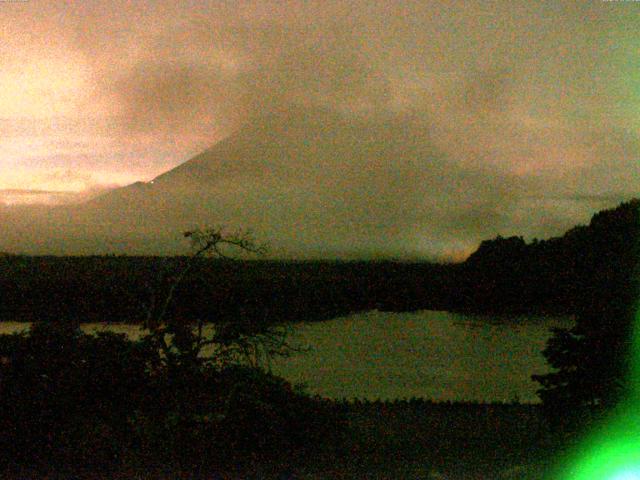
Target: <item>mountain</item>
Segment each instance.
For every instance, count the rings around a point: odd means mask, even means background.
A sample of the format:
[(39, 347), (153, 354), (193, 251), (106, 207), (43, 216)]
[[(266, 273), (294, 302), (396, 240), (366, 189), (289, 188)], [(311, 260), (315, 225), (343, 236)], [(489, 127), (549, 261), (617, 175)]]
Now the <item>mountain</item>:
[(391, 117), (376, 122), (324, 110), (293, 109), (261, 116), (200, 154), (147, 183), (140, 182), (111, 191), (80, 205), (0, 210), (0, 219), (6, 227), (0, 239), (0, 251), (67, 254), (108, 253), (152, 254), (184, 251), (183, 231), (196, 226), (219, 225), (253, 230), (258, 238), (270, 242), (272, 255), (283, 257), (366, 257), (380, 252), (384, 255), (409, 257), (424, 254), (418, 247), (411, 251), (416, 228), (431, 216), (424, 205), (447, 192), (452, 177), (460, 188), (478, 181), (442, 159), (430, 144), (426, 127), (410, 117)]
[(0, 251), (46, 254), (175, 254), (188, 248), (181, 233), (190, 228), (217, 225), (252, 230), (259, 240), (268, 242), (272, 258), (353, 258), (452, 259), (452, 246), (467, 253), (483, 239), (500, 233), (522, 233), (525, 228), (537, 236), (557, 234), (575, 222), (574, 217), (552, 222), (544, 209), (516, 204), (531, 191), (521, 178), (502, 173), (486, 162), (464, 163), (452, 160), (434, 148), (428, 122), (410, 114), (369, 117), (319, 109), (291, 108), (253, 118), (243, 127), (205, 151), (147, 183), (140, 182), (108, 192), (79, 205), (0, 208), (0, 223), (5, 227), (0, 237)]

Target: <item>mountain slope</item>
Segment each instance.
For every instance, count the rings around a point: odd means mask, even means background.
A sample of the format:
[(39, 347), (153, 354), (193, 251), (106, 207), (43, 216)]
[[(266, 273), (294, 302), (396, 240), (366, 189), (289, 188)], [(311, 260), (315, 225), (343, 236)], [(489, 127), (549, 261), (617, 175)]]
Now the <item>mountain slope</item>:
[(431, 146), (428, 126), (412, 117), (391, 116), (375, 122), (327, 111), (294, 108), (261, 116), (211, 148), (148, 183), (137, 183), (109, 192), (82, 205), (40, 209), (28, 215), (4, 212), (6, 225), (11, 225), (0, 238), (0, 250), (40, 253), (109, 253), (164, 254), (185, 250), (181, 232), (195, 226), (218, 224), (253, 229), (257, 237), (270, 243), (273, 257), (370, 257), (375, 255), (415, 258), (445, 251), (451, 243), (472, 245), (510, 224), (511, 201), (522, 188), (518, 180), (485, 167), (461, 166), (445, 158)]

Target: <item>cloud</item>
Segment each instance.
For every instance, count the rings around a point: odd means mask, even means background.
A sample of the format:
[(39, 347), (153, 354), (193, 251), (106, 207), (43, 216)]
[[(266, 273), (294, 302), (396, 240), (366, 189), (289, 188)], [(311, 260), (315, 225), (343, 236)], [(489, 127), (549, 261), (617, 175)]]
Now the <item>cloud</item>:
[[(424, 236), (431, 247), (443, 251), (453, 244), (459, 251), (492, 234), (558, 235), (597, 206), (586, 198), (632, 194), (640, 190), (637, 94), (640, 79), (631, 66), (639, 20), (623, 2), (547, 3), (520, 1), (502, 3), (382, 2), (366, 0), (340, 1), (192, 2), (114, 0), (110, 2), (57, 3), (20, 5), (0, 21), (11, 39), (0, 50), (28, 60), (23, 80), (35, 105), (62, 105), (67, 113), (64, 121), (3, 118), (0, 122), (5, 154), (0, 160), (23, 173), (23, 181), (40, 178), (40, 188), (47, 188), (47, 182), (91, 188), (95, 184), (149, 180), (241, 128), (269, 129), (265, 114), (290, 112), (289, 122), (260, 147), (267, 149), (299, 128), (321, 128), (295, 114), (322, 109), (349, 117), (351, 141), (363, 148), (337, 151), (338, 159), (326, 158), (333, 150), (315, 145), (296, 162), (297, 149), (263, 163), (240, 158), (219, 162), (217, 195), (224, 199), (242, 192), (255, 205), (289, 195), (302, 206), (293, 214), (309, 225), (299, 236), (306, 242), (336, 242), (347, 232), (355, 238), (380, 238), (376, 248), (385, 248), (392, 237), (397, 249), (409, 249)], [(359, 134), (376, 136), (380, 144), (391, 142), (380, 156)], [(29, 77), (45, 71), (51, 66), (55, 82)], [(38, 167), (53, 171), (49, 179), (32, 174)], [(331, 229), (315, 227), (334, 218)], [(6, 61), (14, 75), (21, 65)], [(363, 121), (376, 126), (372, 131), (360, 128)]]

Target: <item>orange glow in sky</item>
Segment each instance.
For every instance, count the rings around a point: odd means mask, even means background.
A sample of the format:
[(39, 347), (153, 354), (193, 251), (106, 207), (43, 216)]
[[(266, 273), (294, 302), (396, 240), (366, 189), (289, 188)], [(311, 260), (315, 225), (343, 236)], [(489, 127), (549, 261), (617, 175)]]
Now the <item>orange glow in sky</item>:
[[(292, 104), (333, 109), (382, 121), (390, 115), (407, 115), (422, 126), (410, 135), (420, 135), (433, 147), (426, 157), (414, 161), (418, 178), (434, 158), (456, 163), (471, 175), (504, 175), (515, 203), (523, 197), (599, 195), (624, 197), (640, 188), (640, 133), (632, 127), (638, 124), (637, 78), (630, 62), (638, 42), (628, 33), (640, 30), (640, 17), (633, 2), (467, 2), (463, 4), (367, 1), (197, 2), (107, 0), (103, 2), (0, 2), (0, 189), (22, 189), (26, 200), (32, 190), (79, 192), (149, 180), (191, 158), (266, 111), (287, 109)], [(452, 184), (450, 197), (443, 204), (478, 201)]]

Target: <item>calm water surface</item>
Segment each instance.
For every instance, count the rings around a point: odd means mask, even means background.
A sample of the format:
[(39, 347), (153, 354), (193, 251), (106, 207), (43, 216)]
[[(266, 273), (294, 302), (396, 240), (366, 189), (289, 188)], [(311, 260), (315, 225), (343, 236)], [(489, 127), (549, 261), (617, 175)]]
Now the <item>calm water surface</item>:
[[(304, 383), (310, 393), (333, 398), (387, 399), (420, 397), (441, 400), (509, 401), (515, 399), (528, 402), (538, 402), (535, 392), (539, 385), (530, 380), (530, 374), (550, 371), (541, 352), (554, 327), (570, 327), (573, 321), (566, 318), (533, 317), (507, 318), (474, 317), (435, 311), (422, 311), (410, 313), (391, 313), (371, 311), (319, 323), (302, 323), (295, 325), (290, 342), (307, 350), (286, 359), (279, 359), (272, 364), (272, 371), (295, 383)], [(87, 331), (98, 331), (106, 328), (136, 337), (139, 332), (138, 327), (119, 324), (103, 325), (89, 324), (82, 327)], [(25, 329), (25, 324), (7, 322), (0, 324), (0, 333)]]

